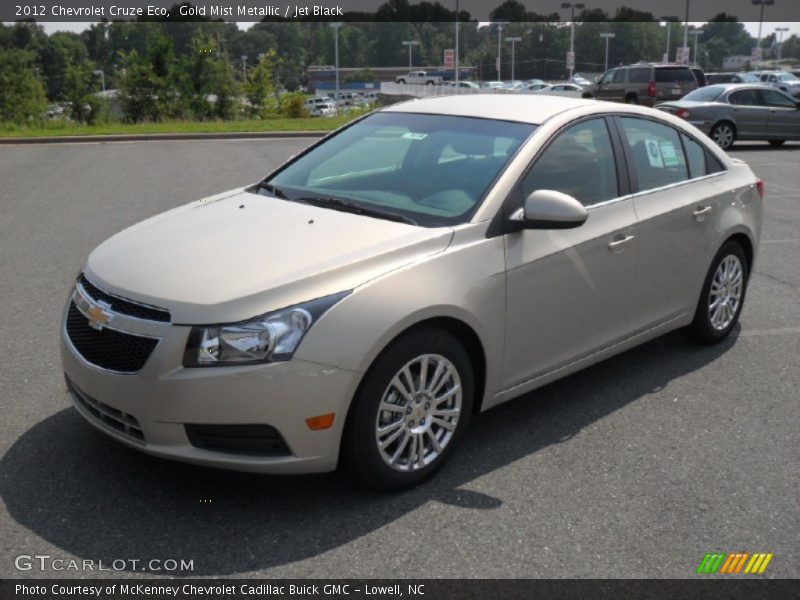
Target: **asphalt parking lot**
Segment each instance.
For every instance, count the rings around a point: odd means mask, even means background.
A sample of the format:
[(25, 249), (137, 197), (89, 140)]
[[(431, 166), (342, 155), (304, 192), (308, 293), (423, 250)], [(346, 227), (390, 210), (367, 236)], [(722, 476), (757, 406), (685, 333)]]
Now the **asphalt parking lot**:
[[(419, 488), (393, 496), (360, 490), (338, 475), (280, 478), (221, 472), (158, 460), (130, 450), (98, 434), (69, 407), (59, 366), (58, 335), (62, 306), (85, 257), (99, 242), (128, 225), (182, 203), (254, 181), (310, 142), (302, 139), (0, 146), (0, 323), (4, 352), (0, 370), (3, 417), (0, 432), (0, 577), (72, 577), (93, 575), (74, 571), (16, 571), (13, 558), (22, 554), (95, 561), (169, 559), (194, 560), (193, 576), (345, 577), (692, 577), (706, 551), (773, 552), (766, 577), (800, 577), (800, 512), (798, 508), (800, 432), (800, 143), (774, 149), (765, 144), (738, 145), (731, 154), (748, 162), (766, 182), (765, 219), (761, 249), (739, 328), (726, 343), (709, 349), (692, 345), (673, 333), (474, 418), (464, 445), (438, 477)], [(145, 574), (128, 568), (121, 575)]]

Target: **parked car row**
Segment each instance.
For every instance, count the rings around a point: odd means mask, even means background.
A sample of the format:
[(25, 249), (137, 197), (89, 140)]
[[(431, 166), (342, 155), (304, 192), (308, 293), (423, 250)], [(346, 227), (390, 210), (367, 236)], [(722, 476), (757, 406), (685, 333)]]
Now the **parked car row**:
[(337, 108), (363, 107), (377, 101), (377, 92), (355, 92), (346, 91), (337, 93), (331, 92), (324, 96), (316, 96), (305, 101), (305, 107), (312, 117), (332, 116), (337, 113)]

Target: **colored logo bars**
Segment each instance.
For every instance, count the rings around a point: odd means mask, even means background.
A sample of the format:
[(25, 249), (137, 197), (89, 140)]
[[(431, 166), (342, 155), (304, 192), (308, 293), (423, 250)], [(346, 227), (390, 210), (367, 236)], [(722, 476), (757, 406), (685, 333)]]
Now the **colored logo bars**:
[(773, 557), (773, 553), (756, 553), (752, 554), (745, 552), (737, 553), (706, 553), (696, 572), (702, 574), (737, 574), (741, 573), (748, 574), (763, 574), (767, 566)]

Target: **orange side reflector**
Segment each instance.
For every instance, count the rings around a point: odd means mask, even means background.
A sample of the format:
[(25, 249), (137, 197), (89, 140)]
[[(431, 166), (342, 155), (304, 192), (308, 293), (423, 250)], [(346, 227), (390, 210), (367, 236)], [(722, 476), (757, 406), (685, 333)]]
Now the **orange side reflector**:
[(335, 413), (328, 413), (325, 414), (307, 418), (306, 421), (308, 427), (313, 431), (328, 429), (332, 426), (335, 417)]

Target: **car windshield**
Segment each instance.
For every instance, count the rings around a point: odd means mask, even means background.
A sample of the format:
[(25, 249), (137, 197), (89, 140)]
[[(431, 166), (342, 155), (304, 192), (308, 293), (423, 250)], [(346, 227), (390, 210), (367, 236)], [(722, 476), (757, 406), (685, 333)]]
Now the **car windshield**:
[(737, 75), (741, 82), (751, 83), (755, 82), (759, 82), (760, 80), (757, 76), (747, 73), (742, 73)]
[(468, 220), (493, 182), (520, 146), (537, 128), (531, 124), (486, 119), (440, 115), (382, 112), (363, 119), (312, 149), (262, 183), (261, 188), (287, 200), (308, 201), (337, 210), (354, 209), (380, 218), (382, 210), (386, 217), (411, 221), (418, 225), (432, 227), (458, 224)]
[(780, 81), (800, 81), (796, 76), (790, 73), (788, 73), (778, 74), (777, 79)]
[(691, 92), (683, 97), (682, 100), (704, 102), (710, 102), (717, 99), (725, 89), (723, 86), (712, 85), (705, 87), (699, 88)]

